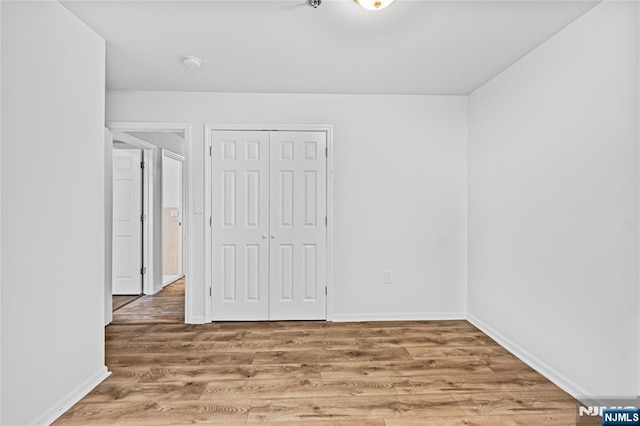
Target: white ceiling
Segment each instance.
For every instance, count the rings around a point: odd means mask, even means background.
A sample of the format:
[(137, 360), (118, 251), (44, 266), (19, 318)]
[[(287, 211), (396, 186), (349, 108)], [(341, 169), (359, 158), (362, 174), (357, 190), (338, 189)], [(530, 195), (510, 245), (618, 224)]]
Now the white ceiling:
[[(147, 90), (282, 93), (407, 94), (468, 94), (539, 45), (595, 5), (595, 1), (460, 1), (398, 0), (387, 8), (377, 12), (366, 11), (350, 0), (325, 1), (317, 10), (309, 6), (306, 0), (262, 1), (63, 1), (64, 5), (107, 40), (107, 89), (112, 90)], [(186, 70), (180, 60), (186, 54), (201, 57), (203, 64), (199, 70)]]

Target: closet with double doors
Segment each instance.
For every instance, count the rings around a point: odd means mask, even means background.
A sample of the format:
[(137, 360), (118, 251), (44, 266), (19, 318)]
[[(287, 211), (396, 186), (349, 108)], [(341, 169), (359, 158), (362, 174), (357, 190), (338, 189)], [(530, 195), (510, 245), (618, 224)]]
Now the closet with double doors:
[(327, 133), (322, 131), (244, 131), (213, 130), (211, 134), (211, 209), (212, 321), (317, 320), (326, 319), (327, 251)]

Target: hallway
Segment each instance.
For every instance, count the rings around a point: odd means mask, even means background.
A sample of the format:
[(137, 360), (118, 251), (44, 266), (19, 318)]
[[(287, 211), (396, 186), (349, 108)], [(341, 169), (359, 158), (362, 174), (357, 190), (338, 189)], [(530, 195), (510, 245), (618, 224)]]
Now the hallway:
[(113, 311), (113, 320), (111, 324), (125, 325), (128, 324), (180, 324), (184, 323), (185, 278), (181, 278), (154, 295), (145, 295)]

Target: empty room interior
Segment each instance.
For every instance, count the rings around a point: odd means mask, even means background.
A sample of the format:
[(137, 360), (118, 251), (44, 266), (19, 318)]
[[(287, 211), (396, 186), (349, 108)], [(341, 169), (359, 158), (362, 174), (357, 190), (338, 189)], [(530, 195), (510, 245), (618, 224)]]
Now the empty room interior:
[(640, 6), (636, 0), (572, 1), (398, 0), (0, 1), (0, 424), (160, 424), (465, 425), (601, 424), (594, 406), (637, 406), (640, 382)]

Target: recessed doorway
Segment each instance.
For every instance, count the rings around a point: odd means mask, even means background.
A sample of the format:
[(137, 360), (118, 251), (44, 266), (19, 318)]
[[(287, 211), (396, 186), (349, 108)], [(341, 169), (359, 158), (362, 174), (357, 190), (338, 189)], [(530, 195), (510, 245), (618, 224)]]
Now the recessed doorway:
[[(131, 323), (180, 323), (185, 322), (186, 303), (189, 284), (188, 277), (188, 252), (186, 243), (188, 228), (186, 175), (187, 171), (187, 139), (189, 135), (189, 125), (150, 123), (108, 123), (114, 141), (130, 143), (144, 148), (143, 179), (147, 179), (142, 191), (142, 199), (148, 204), (138, 217), (142, 228), (143, 248), (141, 258), (142, 266), (141, 273), (146, 279), (138, 298), (124, 302), (109, 297), (106, 309), (113, 313), (106, 321), (120, 324)], [(112, 253), (111, 267), (113, 277), (106, 283), (105, 294), (112, 295), (117, 274), (114, 269), (117, 258), (115, 239), (110, 238), (111, 245), (106, 251)], [(110, 235), (115, 236), (116, 203), (113, 197), (118, 194), (113, 180), (113, 187), (106, 193), (112, 195), (112, 209), (107, 210), (113, 224)], [(111, 179), (115, 179), (115, 169), (111, 169)], [(119, 148), (112, 144), (113, 153)]]

